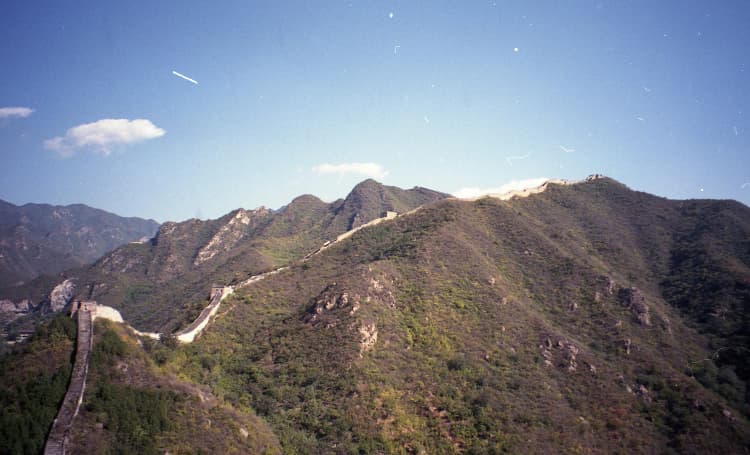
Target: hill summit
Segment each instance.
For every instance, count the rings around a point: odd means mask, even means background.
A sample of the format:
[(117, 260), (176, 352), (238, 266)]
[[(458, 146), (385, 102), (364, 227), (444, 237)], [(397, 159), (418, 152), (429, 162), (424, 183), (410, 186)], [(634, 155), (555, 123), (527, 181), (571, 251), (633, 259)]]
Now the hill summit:
[(53, 290), (64, 283), (68, 291), (60, 308), (73, 299), (93, 299), (118, 309), (135, 326), (141, 329), (172, 331), (175, 327), (186, 323), (197, 313), (211, 284), (218, 282), (232, 284), (250, 276), (284, 265), (311, 252), (345, 232), (382, 216), (388, 211), (406, 212), (447, 197), (447, 194), (420, 188), (404, 190), (367, 179), (355, 187), (346, 198), (328, 204), (311, 195), (299, 196), (277, 211), (261, 207), (253, 210), (237, 209), (215, 220), (192, 219), (182, 222), (164, 222), (150, 241), (124, 245), (98, 259), (93, 265), (65, 271), (62, 278), (42, 277), (25, 286), (9, 290), (1, 297), (13, 302), (26, 302), (33, 308), (47, 308)]
[[(194, 307), (179, 307), (181, 295), (208, 291), (212, 283), (240, 283), (192, 344), (137, 339), (126, 327), (96, 323), (95, 367), (71, 443), (96, 451), (113, 442), (126, 452), (147, 444), (158, 452), (182, 450), (182, 440), (206, 450), (217, 442), (201, 439), (185, 414), (192, 413), (213, 434), (227, 434), (225, 451), (285, 453), (742, 453), (750, 444), (748, 309), (750, 292), (750, 209), (738, 202), (702, 200), (673, 201), (633, 190), (611, 179), (599, 176), (580, 182), (551, 182), (512, 196), (461, 200), (424, 189), (397, 190), (366, 180), (344, 199), (327, 205), (309, 195), (297, 199), (281, 210), (235, 211), (218, 220), (163, 225), (152, 243), (122, 247), (87, 269), (72, 272), (97, 300), (111, 299), (129, 324), (158, 327), (165, 333)], [(4, 410), (21, 403), (30, 381), (23, 371), (43, 370), (48, 384), (58, 384), (69, 360), (70, 344), (63, 341), (68, 326), (55, 319), (43, 330), (48, 336), (8, 358), (0, 384), (21, 384), (3, 395)], [(45, 347), (59, 354), (43, 368), (30, 360)], [(401, 212), (399, 216), (382, 217), (381, 210)], [(196, 310), (207, 303), (195, 293)], [(174, 415), (174, 425), (155, 424)], [(143, 403), (129, 412), (126, 402)], [(263, 279), (246, 280), (264, 270)]]

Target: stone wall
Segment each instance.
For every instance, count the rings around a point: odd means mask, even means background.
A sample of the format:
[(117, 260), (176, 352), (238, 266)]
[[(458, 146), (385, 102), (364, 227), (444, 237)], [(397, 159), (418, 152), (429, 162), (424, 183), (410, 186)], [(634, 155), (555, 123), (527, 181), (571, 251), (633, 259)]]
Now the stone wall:
[(175, 336), (179, 342), (188, 343), (193, 341), (205, 328), (208, 325), (210, 318), (214, 316), (218, 310), (220, 304), (223, 299), (234, 291), (234, 289), (230, 287), (212, 287), (211, 300), (209, 304), (201, 313), (197, 319), (186, 328), (176, 333)]
[(337, 237), (336, 242), (339, 242), (343, 240), (352, 236), (356, 232), (367, 227), (373, 226), (378, 224), (384, 221), (394, 219), (398, 216), (398, 212), (387, 211), (385, 216), (373, 220), (367, 223), (357, 227), (342, 234)]
[(79, 302), (77, 315), (78, 325), (77, 345), (74, 364), (69, 385), (62, 404), (54, 421), (45, 445), (44, 454), (62, 455), (66, 453), (66, 445), (73, 422), (78, 412), (83, 399), (89, 359), (93, 343), (93, 322), (96, 306), (96, 302)]
[(107, 306), (101, 305), (97, 305), (95, 309), (94, 315), (94, 319), (99, 318), (106, 319), (114, 322), (121, 323), (125, 323), (119, 311), (113, 308)]

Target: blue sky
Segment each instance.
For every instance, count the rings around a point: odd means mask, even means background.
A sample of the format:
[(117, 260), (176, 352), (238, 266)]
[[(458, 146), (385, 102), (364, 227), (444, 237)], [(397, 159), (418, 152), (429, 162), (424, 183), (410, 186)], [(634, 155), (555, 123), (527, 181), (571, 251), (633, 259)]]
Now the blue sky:
[[(150, 217), (159, 221), (217, 217), (235, 208), (278, 207), (300, 194), (311, 193), (329, 201), (346, 195), (353, 185), (371, 175), (384, 183), (407, 188), (417, 185), (453, 193), (466, 187), (495, 188), (512, 181), (542, 177), (579, 179), (596, 172), (612, 176), (633, 188), (673, 198), (731, 198), (750, 204), (750, 5), (747, 1), (523, 1), (419, 2), (415, 1), (69, 2), (10, 1), (0, 3), (0, 166), (4, 169), (0, 197), (11, 202), (83, 203), (124, 215)], [(197, 85), (173, 74), (173, 70), (195, 80)]]

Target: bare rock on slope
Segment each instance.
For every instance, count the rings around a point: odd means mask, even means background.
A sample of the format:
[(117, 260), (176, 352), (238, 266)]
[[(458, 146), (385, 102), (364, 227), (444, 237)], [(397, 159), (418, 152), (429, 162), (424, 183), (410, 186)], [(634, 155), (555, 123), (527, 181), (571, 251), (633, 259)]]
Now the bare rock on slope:
[(44, 308), (44, 311), (50, 313), (57, 313), (67, 306), (75, 294), (75, 289), (76, 287), (72, 279), (67, 279), (55, 287), (50, 294), (49, 299)]
[(650, 310), (646, 303), (645, 298), (638, 288), (632, 287), (628, 288), (624, 288), (619, 291), (618, 295), (623, 305), (631, 309), (640, 324), (646, 326), (651, 326), (650, 314)]

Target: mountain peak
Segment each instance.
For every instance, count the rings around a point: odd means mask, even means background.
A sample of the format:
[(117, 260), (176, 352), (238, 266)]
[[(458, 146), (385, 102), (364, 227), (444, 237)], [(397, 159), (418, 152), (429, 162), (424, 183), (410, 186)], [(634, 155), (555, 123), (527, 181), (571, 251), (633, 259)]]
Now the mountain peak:
[(379, 182), (372, 178), (368, 178), (360, 182), (356, 185), (355, 185), (354, 189), (356, 189), (359, 187), (368, 187), (373, 186), (382, 187), (385, 185), (380, 182)]
[(340, 204), (337, 210), (337, 214), (344, 214), (347, 221), (346, 229), (352, 229), (381, 216), (388, 211), (393, 211), (402, 213), (425, 204), (449, 197), (449, 195), (435, 191), (416, 187), (412, 189), (406, 190), (393, 186), (388, 186), (369, 178), (357, 184)]

